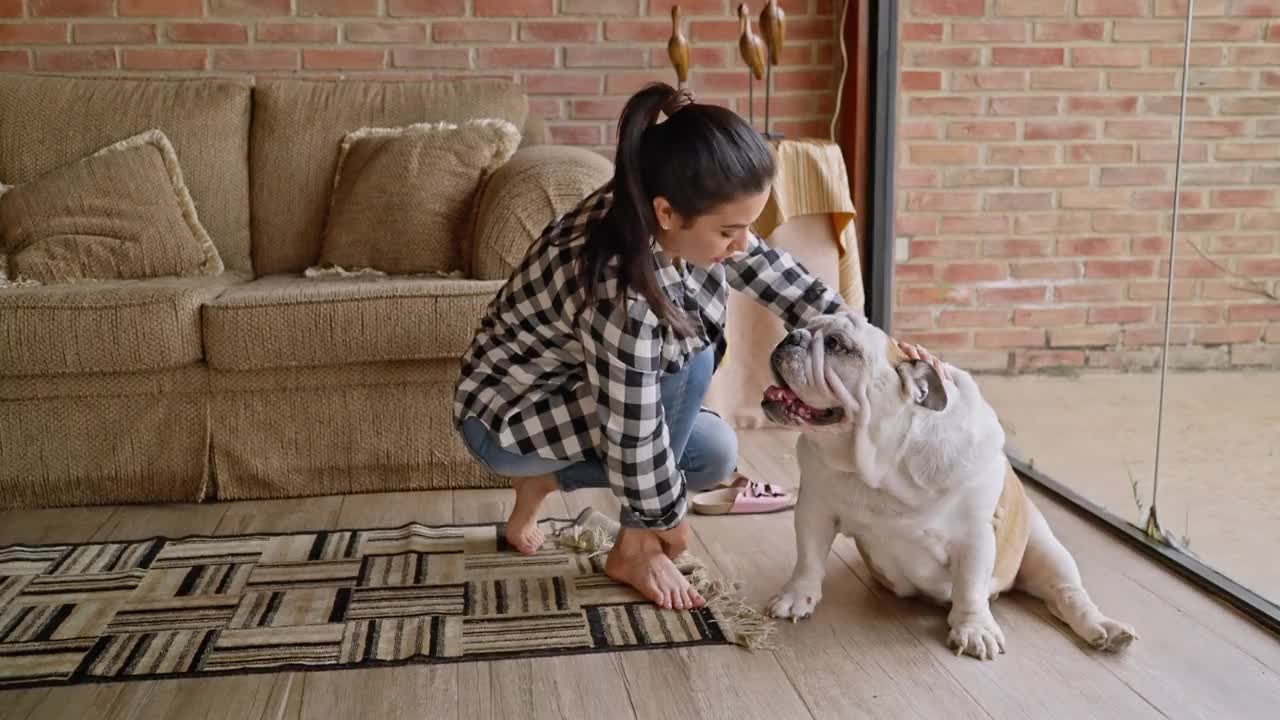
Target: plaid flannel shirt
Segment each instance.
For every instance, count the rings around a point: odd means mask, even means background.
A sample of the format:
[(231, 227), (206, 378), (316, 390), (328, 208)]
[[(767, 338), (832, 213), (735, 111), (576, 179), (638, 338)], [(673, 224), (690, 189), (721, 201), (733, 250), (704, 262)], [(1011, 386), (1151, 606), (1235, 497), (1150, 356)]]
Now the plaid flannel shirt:
[(607, 213), (613, 196), (606, 185), (546, 228), (490, 304), (465, 357), (454, 400), (454, 421), (459, 427), (466, 417), (477, 417), (496, 435), (503, 449), (552, 459), (604, 461), (612, 488), (622, 501), (621, 521), (624, 526), (667, 530), (681, 522), (687, 510), (684, 478), (670, 449), (660, 394), (660, 376), (678, 371), (693, 354), (722, 341), (729, 285), (747, 294), (777, 313), (789, 330), (812, 315), (834, 312), (844, 307), (843, 299), (787, 254), (750, 235), (748, 250), (706, 271), (671, 259), (655, 246), (653, 260), (664, 293), (694, 321), (697, 334), (683, 339), (658, 319), (642, 296), (630, 289), (625, 303), (615, 301), (619, 259), (609, 265), (596, 303), (574, 318), (582, 302), (575, 264), (589, 228)]

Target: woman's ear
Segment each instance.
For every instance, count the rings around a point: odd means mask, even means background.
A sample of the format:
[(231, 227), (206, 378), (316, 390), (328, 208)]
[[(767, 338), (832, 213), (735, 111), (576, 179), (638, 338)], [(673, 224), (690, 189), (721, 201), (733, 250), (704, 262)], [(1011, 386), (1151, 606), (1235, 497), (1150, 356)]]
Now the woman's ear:
[(664, 196), (658, 196), (653, 199), (653, 210), (659, 226), (662, 230), (667, 230), (675, 227), (677, 218), (674, 209), (669, 201)]

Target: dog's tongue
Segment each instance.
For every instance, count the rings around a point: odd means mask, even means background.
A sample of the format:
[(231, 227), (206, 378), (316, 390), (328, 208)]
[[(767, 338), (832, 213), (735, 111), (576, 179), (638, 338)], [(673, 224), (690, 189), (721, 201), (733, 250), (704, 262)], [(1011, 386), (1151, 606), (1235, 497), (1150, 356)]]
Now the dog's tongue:
[(765, 399), (778, 402), (793, 402), (799, 399), (791, 389), (775, 385), (771, 385), (765, 391)]

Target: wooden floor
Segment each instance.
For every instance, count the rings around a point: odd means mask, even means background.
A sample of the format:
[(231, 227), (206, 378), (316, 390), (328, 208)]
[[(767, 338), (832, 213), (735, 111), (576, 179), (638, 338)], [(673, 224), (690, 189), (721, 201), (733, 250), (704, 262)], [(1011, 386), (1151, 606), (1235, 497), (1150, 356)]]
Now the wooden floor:
[[(57, 718), (601, 718), (921, 718), (1009, 718), (1038, 720), (1096, 718), (1276, 718), (1280, 701), (1280, 641), (1045, 498), (1035, 497), (1082, 567), (1087, 586), (1105, 612), (1136, 625), (1142, 639), (1123, 657), (1104, 657), (1084, 649), (1035, 602), (1018, 594), (999, 599), (994, 610), (1008, 637), (1009, 652), (991, 664), (953, 656), (945, 647), (945, 613), (931, 606), (892, 598), (873, 588), (851, 542), (841, 539), (829, 559), (824, 603), (811, 621), (780, 627), (778, 651), (757, 653), (722, 647), (478, 663), (126, 683), (0, 692), (0, 718), (30, 720)], [(453, 491), (178, 506), (95, 508), (0, 513), (0, 542), (69, 542), (202, 533), (225, 534), (401, 524), (411, 520), (434, 524), (502, 520), (512, 500), (510, 491)], [(729, 518), (696, 518), (694, 551), (716, 570), (742, 582), (749, 597), (758, 607), (786, 580), (795, 554), (790, 513)], [(780, 432), (743, 432), (744, 471), (759, 479), (794, 483), (793, 440)], [(616, 508), (607, 490), (552, 496), (545, 513), (567, 517), (584, 507)]]

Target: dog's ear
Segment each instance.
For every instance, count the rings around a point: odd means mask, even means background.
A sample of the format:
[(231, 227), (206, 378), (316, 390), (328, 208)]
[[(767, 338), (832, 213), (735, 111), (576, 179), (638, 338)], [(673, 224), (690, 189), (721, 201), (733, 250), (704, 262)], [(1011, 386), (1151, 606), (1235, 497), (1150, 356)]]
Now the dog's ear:
[(943, 381), (931, 364), (920, 360), (908, 360), (897, 365), (897, 370), (902, 381), (904, 393), (908, 395), (914, 403), (931, 410), (941, 411), (946, 408), (948, 401), (946, 390)]

